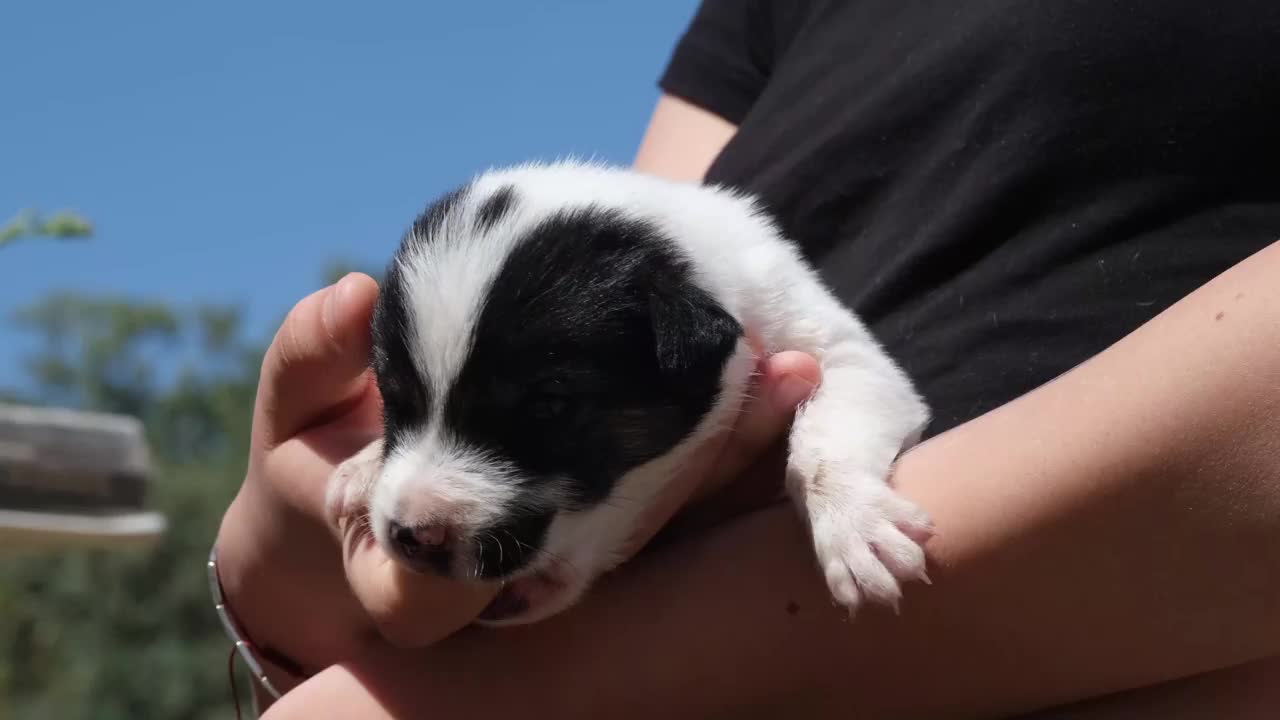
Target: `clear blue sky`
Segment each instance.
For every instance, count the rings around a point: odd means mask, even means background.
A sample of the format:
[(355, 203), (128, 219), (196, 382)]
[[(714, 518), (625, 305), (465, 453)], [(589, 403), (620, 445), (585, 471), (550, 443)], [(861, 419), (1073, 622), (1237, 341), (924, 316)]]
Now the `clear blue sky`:
[(178, 301), (242, 303), (254, 333), (267, 338), (288, 306), (316, 287), (323, 265), (337, 258), (381, 266), (412, 216), (432, 197), (488, 165), (573, 154), (629, 162), (657, 94), (655, 83), (671, 48), (695, 8), (696, 0), (490, 0), (471, 2), (70, 2), (44, 0), (0, 5), (0, 88), (0, 222), (22, 208), (75, 209), (93, 221), (97, 232), (89, 243), (22, 242), (0, 253), (0, 386), (21, 386), (20, 359), (32, 344), (7, 325), (9, 310), (58, 288)]

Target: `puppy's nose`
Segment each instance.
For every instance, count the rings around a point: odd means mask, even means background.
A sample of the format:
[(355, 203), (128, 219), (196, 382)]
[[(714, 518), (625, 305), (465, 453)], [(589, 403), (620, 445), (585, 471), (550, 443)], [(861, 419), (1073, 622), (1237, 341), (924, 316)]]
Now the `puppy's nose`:
[(434, 572), (443, 575), (449, 575), (452, 554), (453, 538), (448, 528), (444, 525), (432, 524), (406, 526), (391, 520), (388, 530), (388, 535), (396, 552), (413, 567)]

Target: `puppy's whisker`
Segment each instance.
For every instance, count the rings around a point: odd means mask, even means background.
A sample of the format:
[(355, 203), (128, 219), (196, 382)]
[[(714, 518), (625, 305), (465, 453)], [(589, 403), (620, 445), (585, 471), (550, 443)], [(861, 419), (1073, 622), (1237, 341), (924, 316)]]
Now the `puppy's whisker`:
[(558, 554), (544, 548), (535, 548), (520, 540), (508, 530), (503, 531), (520, 547), (531, 552), (535, 559), (541, 556), (545, 556), (562, 564), (568, 567), (576, 574), (581, 574), (580, 570), (566, 558)]
[(486, 535), (494, 541), (499, 551), (499, 566), (500, 568), (505, 565), (504, 551), (503, 544), (492, 532), (487, 532)]
[(484, 576), (484, 555), (482, 546), (477, 540), (477, 562), (474, 566), (472, 580), (478, 580)]

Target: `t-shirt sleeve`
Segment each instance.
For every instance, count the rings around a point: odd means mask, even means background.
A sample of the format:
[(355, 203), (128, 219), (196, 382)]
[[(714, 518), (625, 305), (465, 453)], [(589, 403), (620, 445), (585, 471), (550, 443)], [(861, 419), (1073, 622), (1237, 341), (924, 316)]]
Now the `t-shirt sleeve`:
[(658, 83), (661, 91), (703, 108), (738, 125), (764, 89), (773, 67), (794, 31), (799, 0), (703, 0), (683, 33), (677, 41)]

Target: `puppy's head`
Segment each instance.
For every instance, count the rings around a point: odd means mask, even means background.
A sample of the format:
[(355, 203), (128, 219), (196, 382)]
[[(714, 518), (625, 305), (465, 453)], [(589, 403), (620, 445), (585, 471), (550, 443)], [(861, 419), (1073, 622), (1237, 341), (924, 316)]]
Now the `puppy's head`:
[(418, 219), (390, 263), (374, 315), (374, 368), (384, 404), (385, 438), (382, 468), (373, 483), (370, 517), (374, 534), (390, 554), (417, 569), (463, 579), (514, 581), (524, 577), (532, 584), (521, 597), (504, 597), (490, 612), (494, 621), (540, 612), (530, 605), (567, 603), (619, 543), (664, 472), (662, 459), (708, 424), (724, 396), (726, 369), (742, 349), (742, 327), (699, 281), (677, 239), (623, 202), (603, 202), (591, 183), (562, 183), (531, 170), (515, 176), (484, 176), (439, 200)]

